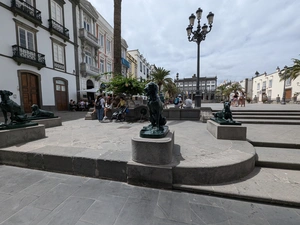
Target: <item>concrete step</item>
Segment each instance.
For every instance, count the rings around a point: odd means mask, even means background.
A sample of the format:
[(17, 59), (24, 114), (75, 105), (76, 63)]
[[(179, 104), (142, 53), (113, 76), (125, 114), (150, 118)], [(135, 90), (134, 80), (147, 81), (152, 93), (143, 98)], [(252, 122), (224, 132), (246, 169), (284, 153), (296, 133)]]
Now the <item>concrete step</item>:
[(300, 171), (279, 169), (255, 167), (254, 171), (244, 178), (232, 182), (215, 185), (188, 185), (177, 183), (173, 185), (173, 189), (198, 193), (233, 198), (245, 200), (255, 201), (273, 204), (288, 205), (300, 207), (300, 204), (298, 200), (300, 197), (299, 187), (300, 179)]
[(241, 119), (233, 117), (233, 119), (239, 122), (246, 124), (270, 124), (287, 125), (300, 125), (300, 120), (283, 120), (275, 119), (277, 120), (265, 119), (257, 119), (255, 118)]
[(261, 147), (255, 147), (256, 152), (258, 157), (256, 162), (256, 166), (263, 167), (273, 168), (288, 169), (299, 170), (300, 172), (300, 149), (283, 148)]
[(233, 118), (236, 119), (256, 119), (273, 120), (299, 120), (300, 122), (300, 116), (290, 115), (239, 115), (233, 114)]

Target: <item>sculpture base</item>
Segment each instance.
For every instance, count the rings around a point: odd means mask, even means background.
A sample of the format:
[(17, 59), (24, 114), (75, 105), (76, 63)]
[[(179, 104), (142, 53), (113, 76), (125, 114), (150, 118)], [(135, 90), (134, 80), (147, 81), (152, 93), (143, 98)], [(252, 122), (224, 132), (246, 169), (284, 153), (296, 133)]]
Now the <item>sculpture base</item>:
[(214, 137), (218, 139), (237, 140), (246, 140), (246, 134), (247, 128), (240, 125), (236, 126), (236, 123), (234, 126), (230, 125), (221, 125), (211, 120), (208, 120), (207, 123), (207, 129)]
[(45, 138), (45, 126), (43, 125), (37, 125), (35, 126), (30, 126), (14, 129), (12, 129), (0, 130), (0, 148), (6, 147), (19, 144), (25, 143), (31, 141), (37, 140), (38, 139)]
[(37, 126), (39, 124), (35, 122), (27, 122), (25, 123), (21, 123), (5, 124), (1, 123), (0, 126), (0, 130), (6, 130), (15, 129), (27, 127), (33, 126)]
[[(40, 119), (36, 119), (33, 121), (39, 124), (41, 124), (45, 126), (45, 128), (55, 127), (58, 126), (62, 126), (62, 122), (61, 117), (54, 117), (52, 118), (46, 118)], [(39, 118), (38, 116), (37, 118)]]
[(162, 126), (158, 129), (157, 130), (155, 126), (153, 129), (152, 125), (147, 126), (143, 127), (141, 131), (140, 132), (140, 137), (145, 138), (162, 138), (166, 136), (168, 134), (169, 130), (168, 126)]
[(209, 119), (212, 120), (217, 123), (221, 125), (241, 125), (241, 123), (237, 121), (233, 121), (222, 119), (216, 118), (214, 117)]
[(170, 131), (168, 133), (166, 137), (157, 139), (149, 138), (139, 138), (141, 137), (132, 138), (132, 160), (136, 162), (155, 165), (164, 165), (172, 162), (172, 158), (174, 143), (174, 132)]

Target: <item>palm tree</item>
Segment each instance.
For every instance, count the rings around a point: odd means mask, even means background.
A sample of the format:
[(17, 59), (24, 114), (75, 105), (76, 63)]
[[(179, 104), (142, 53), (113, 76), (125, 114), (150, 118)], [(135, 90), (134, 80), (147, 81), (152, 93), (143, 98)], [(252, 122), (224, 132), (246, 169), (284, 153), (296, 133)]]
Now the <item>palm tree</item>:
[[(177, 94), (178, 93), (180, 92), (178, 88), (177, 88), (175, 83), (173, 82), (167, 82), (163, 87), (163, 91), (165, 92), (165, 96), (168, 96), (169, 100), (170, 98), (174, 98)], [(168, 100), (167, 98), (166, 100)]]
[(298, 59), (292, 59), (294, 63), (294, 64), (290, 69), (290, 77), (293, 81), (294, 80), (300, 75), (300, 60)]
[(152, 81), (154, 82), (158, 85), (159, 89), (159, 93), (161, 91), (161, 87), (166, 85), (168, 83), (173, 82), (172, 78), (169, 78), (166, 76), (170, 75), (170, 71), (168, 70), (166, 70), (162, 67), (158, 67), (154, 66), (154, 70), (151, 74), (152, 78), (153, 76)]
[(121, 55), (121, 4), (122, 0), (114, 0), (114, 47), (114, 74), (122, 74)]

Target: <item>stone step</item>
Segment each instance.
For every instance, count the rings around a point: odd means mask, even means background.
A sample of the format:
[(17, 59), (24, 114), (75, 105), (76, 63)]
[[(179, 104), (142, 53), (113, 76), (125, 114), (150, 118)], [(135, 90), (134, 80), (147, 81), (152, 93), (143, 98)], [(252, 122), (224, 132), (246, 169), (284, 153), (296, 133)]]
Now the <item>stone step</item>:
[(276, 120), (258, 119), (254, 118), (242, 119), (237, 119), (233, 117), (234, 120), (238, 120), (237, 121), (242, 123), (243, 124), (269, 124), (286, 125), (300, 125), (300, 120), (282, 120), (276, 119)]
[(261, 147), (255, 147), (256, 152), (258, 156), (256, 163), (256, 166), (263, 167), (274, 168), (287, 169), (300, 170), (300, 149), (283, 148)]

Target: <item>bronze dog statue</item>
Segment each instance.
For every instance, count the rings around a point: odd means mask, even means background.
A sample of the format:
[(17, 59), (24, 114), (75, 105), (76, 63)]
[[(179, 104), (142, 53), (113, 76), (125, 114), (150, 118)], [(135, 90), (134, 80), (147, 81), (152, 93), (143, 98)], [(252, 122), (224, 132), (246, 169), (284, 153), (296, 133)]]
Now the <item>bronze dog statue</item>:
[(31, 107), (32, 111), (32, 115), (30, 116), (35, 117), (50, 118), (51, 118), (55, 117), (53, 112), (48, 111), (40, 109), (39, 109), (38, 105), (34, 104)]
[(148, 103), (147, 103), (149, 110), (149, 119), (153, 128), (155, 127), (158, 129), (166, 124), (166, 118), (162, 116), (163, 106), (163, 104), (160, 99), (158, 95), (158, 87), (155, 83), (151, 82), (147, 84), (144, 90), (145, 90), (146, 94), (148, 97)]
[(15, 102), (8, 97), (14, 94), (13, 93), (9, 91), (5, 90), (0, 90), (1, 101), (0, 106), (1, 110), (2, 110), (5, 121), (5, 123), (6, 125), (8, 120), (7, 115), (8, 111), (11, 114), (10, 121), (11, 119), (10, 124), (12, 124), (15, 122), (23, 122), (27, 121), (27, 116), (23, 111), (21, 107)]

